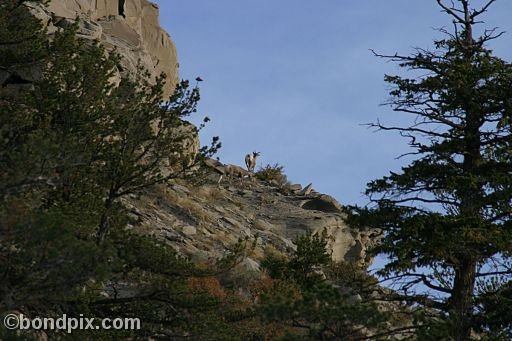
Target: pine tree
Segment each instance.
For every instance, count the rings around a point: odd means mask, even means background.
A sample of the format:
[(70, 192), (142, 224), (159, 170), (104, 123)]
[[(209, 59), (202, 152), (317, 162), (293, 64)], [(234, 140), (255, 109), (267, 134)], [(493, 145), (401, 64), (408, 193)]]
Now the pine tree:
[[(68, 175), (83, 169), (93, 153), (85, 137), (90, 135), (94, 120), (99, 113), (97, 103), (91, 99), (104, 99), (93, 85), (102, 85), (114, 63), (93, 45), (76, 45), (74, 36), (76, 27), (59, 33), (50, 41), (41, 22), (31, 15), (27, 1), (5, 1), (0, 6), (0, 30), (2, 49), (1, 69), (11, 77), (27, 76), (23, 81), (29, 87), (21, 87), (20, 91), (6, 94), (0, 89), (0, 227), (0, 271), (2, 278), (0, 282), (0, 307), (2, 311), (17, 310), (25, 313), (51, 316), (67, 306), (66, 302), (80, 288), (94, 278), (101, 280), (108, 271), (106, 250), (101, 249), (88, 237), (93, 235), (98, 222), (101, 206), (101, 193), (90, 177), (85, 177), (77, 188), (71, 188)], [(74, 73), (68, 73), (58, 67), (58, 60), (64, 63), (65, 52), (73, 50), (75, 57), (65, 60)], [(87, 84), (78, 75), (85, 71), (90, 78)], [(10, 82), (8, 77), (6, 86), (19, 87), (19, 82)]]
[(327, 252), (327, 241), (321, 235), (308, 233), (293, 241), (297, 248), (291, 255), (289, 260), (270, 254), (262, 261), (262, 265), (273, 280), (272, 286), (261, 293), (260, 314), (264, 321), (276, 323), (288, 332), (288, 340), (302, 339), (307, 340), (354, 340), (377, 339), (388, 335), (382, 332), (390, 314), (380, 312), (371, 293), (377, 288), (375, 278), (367, 274), (364, 268), (357, 264), (335, 263)]
[[(30, 132), (34, 132), (34, 113), (23, 106), (21, 96), (15, 101), (5, 95), (10, 85), (15, 85), (27, 82), (26, 76), (31, 74), (40, 64), (48, 54), (46, 32), (42, 27), (41, 22), (31, 14), (26, 5), (27, 1), (5, 0), (0, 5), (0, 137), (2, 145), (0, 152), (0, 164), (2, 170), (0, 174), (0, 196), (4, 196), (13, 191), (17, 191), (26, 184), (36, 182), (34, 174), (19, 175), (18, 170), (11, 166), (16, 162), (16, 158), (12, 152), (16, 153), (20, 149), (19, 145), (24, 143), (29, 138)], [(45, 1), (34, 1), (41, 3)], [(11, 163), (8, 167), (7, 162)]]
[[(395, 112), (413, 115), (413, 123), (402, 126), (387, 126), (379, 122), (371, 126), (386, 131), (396, 131), (409, 140), (411, 163), (401, 170), (369, 183), (366, 192), (374, 206), (369, 208), (356, 208), (353, 220), (359, 224), (369, 224), (383, 229), (384, 237), (376, 252), (387, 255), (390, 261), (381, 272), (399, 291), (396, 298), (440, 312), (435, 320), (436, 327), (442, 321), (443, 339), (468, 340), (475, 327), (475, 299), (482, 293), (480, 287), (487, 281), (503, 281), (512, 273), (509, 264), (512, 247), (512, 134), (512, 65), (493, 55), (488, 43), (502, 35), (494, 30), (485, 30), (480, 37), (475, 37), (475, 26), (495, 0), (489, 1), (480, 9), (472, 9), (469, 0), (447, 1), (437, 0), (437, 4), (454, 20), (454, 33), (443, 30), (447, 38), (435, 42), (434, 50), (418, 49), (411, 55), (376, 55), (398, 63), (405, 70), (413, 70), (417, 77), (411, 78), (387, 75), (384, 80), (392, 86), (389, 104)], [(425, 324), (418, 335), (433, 338), (435, 326)]]
[[(0, 48), (2, 52), (0, 55), (0, 70), (9, 72), (13, 72), (16, 66), (38, 62), (45, 53), (46, 32), (42, 29), (40, 21), (32, 15), (26, 6), (29, 0), (4, 0), (0, 5)], [(47, 0), (37, 0), (29, 2), (46, 4)]]
[[(189, 175), (203, 155), (211, 155), (219, 146), (217, 138), (194, 158), (184, 141), (197, 133), (181, 119), (195, 112), (200, 90), (183, 80), (169, 100), (162, 103), (163, 77), (154, 86), (145, 82), (144, 71), (130, 79), (122, 79), (118, 88), (112, 83), (120, 57), (105, 51), (98, 43), (81, 41), (76, 36), (77, 24), (55, 33), (50, 41), (42, 24), (32, 16), (25, 1), (8, 1), (0, 3), (0, 71), (10, 75), (25, 69), (37, 70), (37, 77), (25, 80), (31, 85), (13, 96), (0, 93), (0, 311), (18, 311), (30, 316), (54, 317), (64, 313), (89, 313), (95, 316), (116, 312), (120, 305), (118, 301), (98, 303), (107, 282), (113, 283), (120, 278), (130, 281), (135, 293), (132, 302), (144, 302), (147, 311), (140, 316), (144, 323), (155, 315), (180, 310), (192, 316), (190, 320), (167, 316), (154, 328), (146, 328), (143, 332), (159, 333), (158, 328), (185, 334), (190, 332), (193, 319), (218, 320), (207, 314), (217, 303), (208, 299), (205, 293), (198, 294), (186, 289), (187, 276), (198, 276), (192, 264), (182, 261), (170, 247), (160, 245), (154, 238), (144, 238), (125, 232), (127, 216), (120, 202), (121, 197), (179, 176)], [(148, 298), (144, 292), (150, 289), (159, 294)], [(160, 264), (140, 263), (139, 256), (148, 261), (154, 260)], [(14, 334), (5, 334), (0, 328), (0, 338), (11, 338)]]

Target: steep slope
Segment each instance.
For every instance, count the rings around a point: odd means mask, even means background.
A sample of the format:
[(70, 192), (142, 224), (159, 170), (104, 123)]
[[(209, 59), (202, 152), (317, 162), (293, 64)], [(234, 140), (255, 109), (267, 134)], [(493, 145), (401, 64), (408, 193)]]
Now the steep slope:
[(290, 185), (282, 187), (257, 179), (230, 179), (217, 185), (217, 176), (212, 171), (202, 180), (200, 185), (185, 180), (170, 186), (161, 186), (153, 189), (140, 196), (133, 196), (125, 201), (125, 205), (129, 208), (132, 219), (131, 228), (142, 230), (170, 243), (182, 254), (201, 259), (219, 258), (240, 239), (257, 240), (255, 249), (249, 263), (254, 264), (263, 257), (266, 248), (286, 253), (294, 247), (293, 240), (299, 235), (309, 232), (322, 233), (327, 238), (332, 258), (337, 261), (367, 263), (371, 261), (365, 251), (378, 240), (379, 230), (361, 230), (350, 228), (346, 225), (338, 202), (330, 196), (318, 193), (309, 187), (302, 190), (300, 185)]

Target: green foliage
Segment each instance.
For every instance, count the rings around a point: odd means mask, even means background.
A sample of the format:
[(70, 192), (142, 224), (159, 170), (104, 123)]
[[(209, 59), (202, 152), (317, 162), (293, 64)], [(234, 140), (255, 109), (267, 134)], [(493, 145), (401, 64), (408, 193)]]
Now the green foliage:
[[(86, 176), (74, 188), (67, 175), (86, 170), (85, 164), (90, 154), (80, 138), (89, 127), (81, 123), (88, 120), (84, 107), (73, 91), (81, 88), (76, 86), (64, 97), (63, 84), (76, 85), (75, 79), (70, 76), (58, 84), (46, 78), (31, 91), (9, 100), (2, 100), (1, 125), (2, 140), (0, 201), (1, 236), (1, 253), (7, 257), (0, 258), (0, 270), (4, 274), (0, 289), (2, 310), (19, 309), (43, 314), (63, 306), (63, 302), (77, 289), (92, 278), (102, 279), (105, 273), (107, 255), (91, 239), (98, 221), (102, 204), (100, 194)], [(52, 44), (48, 44), (45, 32), (29, 13), (22, 0), (13, 9), (10, 5), (0, 8), (2, 17), (11, 11), (18, 13), (20, 22), (2, 27), (11, 31), (11, 38), (19, 35), (23, 41), (7, 43), (6, 51), (11, 51), (13, 56), (18, 53), (29, 55), (28, 49), (37, 55), (44, 54), (46, 63), (34, 66), (34, 60), (21, 58), (15, 64), (9, 64), (9, 60), (4, 60), (4, 68), (40, 67), (45, 75), (55, 66), (62, 49), (75, 39), (73, 31), (58, 34)], [(77, 56), (77, 64), (83, 65), (92, 77), (99, 76), (94, 82), (102, 83), (101, 73), (94, 73), (97, 66), (89, 62), (94, 56), (90, 56), (85, 52)], [(60, 97), (40, 95), (53, 88)], [(23, 33), (25, 21), (33, 31), (25, 37)], [(24, 39), (35, 40), (27, 44)], [(61, 107), (69, 104), (67, 110)]]
[[(56, 33), (50, 42), (40, 23), (30, 15), (24, 1), (6, 0), (0, 6), (0, 70), (14, 74), (23, 70), (40, 70), (40, 75), (32, 75), (31, 84), (16, 96), (0, 98), (0, 311), (19, 311), (28, 316), (58, 317), (64, 313), (70, 316), (107, 317), (136, 317), (142, 320), (142, 330), (132, 332), (78, 331), (71, 336), (57, 331), (49, 332), (49, 338), (115, 340), (120, 338), (211, 339), (265, 339), (281, 336), (315, 339), (347, 339), (351, 337), (364, 337), (361, 326), (371, 330), (381, 326), (387, 316), (377, 312), (370, 293), (376, 282), (355, 266), (332, 264), (321, 235), (305, 235), (296, 240), (297, 249), (289, 259), (268, 258), (262, 263), (273, 278), (251, 279), (245, 297), (234, 288), (222, 286), (222, 278), (255, 248), (256, 242), (241, 241), (221, 259), (195, 265), (179, 256), (170, 246), (154, 238), (127, 231), (127, 217), (121, 198), (175, 178), (193, 176), (195, 167), (204, 157), (213, 155), (221, 145), (217, 137), (196, 156), (190, 154), (190, 137), (198, 132), (182, 120), (196, 112), (200, 96), (198, 87), (184, 81), (179, 83), (174, 94), (165, 102), (161, 100), (164, 78), (159, 78), (154, 85), (148, 83), (143, 69), (132, 79), (122, 79), (118, 86), (112, 82), (118, 75), (117, 66), (121, 57), (106, 51), (95, 42), (86, 43), (76, 39), (77, 24)], [(267, 166), (257, 173), (260, 178), (283, 186), (288, 182), (281, 165)], [(0, 329), (0, 339), (15, 337)], [(499, 152), (500, 159), (507, 159), (506, 154)], [(20, 335), (25, 340), (32, 335)]]
[(322, 280), (323, 276), (320, 272), (323, 266), (327, 265), (332, 260), (326, 249), (327, 243), (323, 237), (317, 234), (306, 234), (298, 237), (294, 242), (297, 248), (293, 256), (290, 260), (288, 266), (292, 273), (293, 278), (304, 287), (311, 287)]
[[(3, 0), (0, 9), (0, 49), (2, 52), (0, 55), (0, 71), (15, 71), (11, 68), (18, 66), (24, 66), (23, 71), (27, 71), (38, 62), (46, 55), (46, 33), (41, 27), (40, 21), (32, 15), (27, 9), (28, 0)], [(36, 0), (31, 3), (46, 3), (47, 1)]]
[(481, 289), (482, 293), (477, 302), (478, 314), (475, 320), (478, 332), (488, 331), (488, 340), (510, 340), (512, 336), (512, 282), (498, 283), (494, 281), (490, 281)]
[(268, 164), (264, 167), (260, 167), (260, 168), (255, 174), (256, 178), (268, 182), (274, 182), (281, 187), (285, 186), (288, 182), (287, 176), (284, 173), (284, 167), (277, 163), (273, 165)]
[(292, 279), (302, 287), (311, 287), (322, 281), (323, 277), (321, 271), (322, 267), (330, 263), (331, 259), (326, 248), (327, 243), (320, 235), (308, 233), (298, 237), (294, 242), (297, 248), (289, 260), (284, 259), (272, 254), (266, 256), (261, 265), (266, 269), (272, 278), (287, 279)]
[(142, 329), (136, 332), (140, 337), (161, 334), (170, 337), (178, 337), (188, 335), (209, 335), (216, 339), (232, 338), (235, 331), (227, 327), (225, 314), (228, 310), (220, 299), (214, 296), (205, 288), (190, 286), (190, 280), (194, 278), (212, 278), (215, 269), (201, 270), (185, 259), (178, 256), (172, 247), (155, 242), (153, 237), (141, 236), (123, 231), (119, 231), (110, 238), (111, 247), (116, 249), (117, 255), (113, 262), (116, 267), (114, 276), (104, 290), (112, 293), (117, 292), (131, 292), (129, 296), (121, 297), (97, 298), (87, 303), (88, 310), (95, 316), (102, 316), (139, 317), (142, 322)]
[[(306, 337), (306, 339), (339, 339), (364, 338), (371, 334), (386, 321), (387, 316), (378, 311), (369, 294), (375, 286), (375, 280), (369, 276), (364, 274), (363, 270), (354, 265), (344, 264), (334, 264), (326, 250), (326, 242), (319, 234), (307, 234), (297, 238), (295, 242), (297, 249), (291, 256), (289, 260), (269, 254), (261, 264), (275, 280), (271, 288), (262, 295), (262, 303), (260, 308), (264, 316), (270, 321), (277, 321), (294, 329), (288, 331), (288, 338)], [(368, 329), (364, 332), (360, 327), (364, 325)]]
[[(70, 316), (117, 317), (128, 316), (141, 318), (144, 326), (138, 336), (145, 337), (157, 334), (178, 336), (210, 334), (219, 339), (231, 338), (234, 332), (225, 327), (225, 315), (218, 312), (221, 302), (209, 292), (190, 288), (188, 280), (192, 278), (214, 276), (210, 271), (201, 271), (179, 257), (169, 246), (161, 245), (153, 238), (130, 234), (125, 231), (127, 217), (120, 201), (122, 197), (176, 177), (187, 176), (202, 157), (212, 155), (220, 146), (217, 138), (194, 158), (184, 141), (196, 134), (182, 119), (195, 112), (200, 98), (199, 89), (184, 81), (178, 85), (174, 94), (165, 103), (161, 101), (163, 77), (153, 85), (147, 84), (143, 69), (133, 80), (125, 79), (116, 87), (113, 83), (120, 57), (96, 44), (80, 41), (75, 36), (78, 24), (56, 33), (50, 42), (40, 22), (32, 17), (24, 1), (4, 1), (0, 6), (0, 71), (12, 74), (28, 69), (37, 70), (30, 78), (31, 85), (13, 97), (4, 97), (0, 89), (0, 242), (0, 311), (19, 311), (28, 316), (58, 317), (64, 312)], [(89, 332), (76, 332), (71, 338), (117, 339), (131, 335), (121, 332)], [(51, 336), (55, 338), (64, 336), (54, 331)], [(227, 259), (221, 266), (229, 266)]]
[[(489, 30), (480, 38), (472, 37), (475, 18), (486, 11), (472, 10), (469, 1), (461, 0), (446, 6), (443, 1), (438, 2), (457, 22), (457, 31), (444, 40), (436, 41), (433, 51), (418, 49), (410, 56), (380, 56), (399, 63), (399, 67), (420, 72), (417, 78), (386, 75), (385, 79), (391, 86), (389, 105), (397, 112), (413, 114), (414, 124), (390, 127), (380, 123), (372, 125), (384, 131), (396, 131), (409, 140), (414, 160), (399, 171), (369, 183), (366, 192), (374, 204), (372, 208), (355, 208), (352, 222), (358, 225), (380, 227), (386, 234), (375, 252), (387, 255), (390, 260), (380, 274), (394, 280), (401, 294), (400, 299), (439, 311), (436, 328), (422, 328), (422, 339), (435, 339), (443, 328), (455, 340), (467, 340), (475, 327), (474, 306), (478, 294), (475, 289), (476, 278), (491, 279), (499, 277), (492, 273), (479, 273), (481, 265), (498, 258), (508, 259), (511, 250), (512, 184), (510, 149), (512, 142), (510, 119), (512, 111), (512, 65), (493, 55), (487, 45), (495, 38)], [(427, 296), (415, 291), (421, 284), (435, 293)], [(502, 266), (497, 274), (508, 275), (510, 267)], [(441, 322), (443, 316), (448, 316), (448, 320)]]

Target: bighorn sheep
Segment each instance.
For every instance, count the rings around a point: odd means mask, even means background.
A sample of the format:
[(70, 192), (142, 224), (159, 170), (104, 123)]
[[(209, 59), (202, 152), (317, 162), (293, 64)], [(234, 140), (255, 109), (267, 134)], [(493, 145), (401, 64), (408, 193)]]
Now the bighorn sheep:
[(255, 151), (251, 154), (247, 154), (245, 157), (245, 163), (249, 172), (253, 173), (256, 165), (256, 160), (259, 155), (260, 157), (260, 152), (257, 152)]
[(220, 175), (218, 182), (219, 186), (225, 175), (229, 177), (238, 177), (241, 182), (243, 178), (248, 177), (252, 179), (253, 175), (253, 172), (250, 172), (237, 165), (228, 164), (224, 165), (218, 161), (212, 159), (208, 159), (204, 161), (207, 166), (211, 168)]
[(220, 184), (224, 174), (230, 177), (238, 177), (241, 182), (243, 178), (247, 176), (248, 177), (252, 179), (253, 175), (253, 173), (248, 171), (239, 166), (230, 164), (226, 164), (228, 165), (223, 166), (224, 173), (220, 176), (218, 183), (219, 184)]

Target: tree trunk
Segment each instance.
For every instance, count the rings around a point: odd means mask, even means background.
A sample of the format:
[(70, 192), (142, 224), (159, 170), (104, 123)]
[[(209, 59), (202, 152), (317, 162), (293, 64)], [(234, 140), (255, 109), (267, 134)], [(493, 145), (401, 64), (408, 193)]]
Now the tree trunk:
[(454, 323), (452, 333), (452, 337), (457, 341), (463, 341), (470, 340), (471, 330), (471, 325), (473, 302), (473, 294), (475, 282), (476, 268), (476, 261), (472, 259), (467, 259), (462, 261), (462, 264), (455, 270), (454, 287), (452, 299), (452, 309), (450, 314)]
[(107, 200), (105, 204), (105, 210), (102, 215), (100, 221), (97, 234), (96, 237), (96, 241), (98, 245), (102, 245), (104, 241), (106, 236), (110, 229), (110, 220), (111, 208), (113, 204), (113, 201), (109, 198)]

